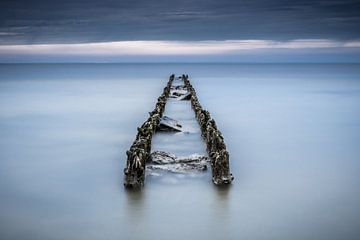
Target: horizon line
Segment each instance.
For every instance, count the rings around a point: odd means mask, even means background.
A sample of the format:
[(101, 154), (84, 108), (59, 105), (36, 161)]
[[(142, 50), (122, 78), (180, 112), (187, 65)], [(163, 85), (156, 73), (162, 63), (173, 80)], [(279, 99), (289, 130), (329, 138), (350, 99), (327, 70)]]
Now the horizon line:
[(211, 62), (222, 63), (267, 63), (282, 62), (307, 63), (311, 62), (320, 63), (325, 63), (330, 62), (337, 63), (341, 62), (350, 63), (356, 63), (360, 62), (360, 40), (350, 40), (346, 41), (325, 39), (298, 39), (283, 41), (248, 39), (250, 40), (214, 40), (192, 41), (126, 41), (91, 43), (84, 43), (44, 44), (0, 45), (0, 63), (39, 63), (43, 62), (66, 63), (76, 62), (81, 63), (148, 63), (152, 62), (159, 63), (167, 63), (171, 62), (178, 63), (207, 63)]
[(157, 56), (180, 55), (213, 55), (256, 50), (273, 49), (320, 49), (343, 48), (360, 48), (360, 40), (353, 40), (345, 41), (326, 39), (297, 39), (284, 41), (266, 40), (249, 39), (247, 40), (212, 40), (190, 41), (173, 41), (149, 40), (121, 41), (86, 43), (66, 43), (44, 44), (24, 44), (0, 45), (0, 54), (50, 55), (54, 54), (59, 55), (77, 56), (98, 55), (114, 56), (121, 55), (152, 55)]

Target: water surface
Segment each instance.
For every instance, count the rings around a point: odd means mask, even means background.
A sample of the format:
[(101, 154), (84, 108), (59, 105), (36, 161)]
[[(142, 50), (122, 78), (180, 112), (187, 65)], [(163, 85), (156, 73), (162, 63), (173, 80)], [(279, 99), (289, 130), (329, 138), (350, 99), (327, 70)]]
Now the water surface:
[[(0, 239), (221, 239), (358, 239), (360, 232), (360, 147), (360, 65), (240, 64), (69, 64), (60, 65), (30, 64), (26, 65), (0, 65)], [(195, 88), (202, 106), (211, 112), (224, 136), (230, 154), (231, 168), (235, 180), (229, 189), (215, 188), (208, 174), (198, 178), (179, 178), (175, 181), (147, 179), (145, 188), (140, 192), (126, 192), (122, 185), (123, 171), (127, 151), (135, 137), (137, 128), (148, 117), (170, 74), (188, 73)]]

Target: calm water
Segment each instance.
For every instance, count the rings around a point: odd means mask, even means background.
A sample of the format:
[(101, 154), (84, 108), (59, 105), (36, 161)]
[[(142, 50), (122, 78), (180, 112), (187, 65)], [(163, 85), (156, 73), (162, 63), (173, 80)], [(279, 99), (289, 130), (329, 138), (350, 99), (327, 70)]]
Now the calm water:
[[(186, 239), (360, 239), (360, 65), (190, 65), (140, 64), (94, 65), (0, 65), (0, 239), (11, 239)], [(208, 174), (201, 177), (158, 181), (152, 178), (147, 178), (146, 187), (140, 192), (128, 192), (123, 189), (122, 182), (125, 153), (134, 139), (137, 127), (147, 118), (171, 73), (179, 74), (188, 73), (197, 92), (201, 104), (211, 112), (224, 136), (230, 153), (232, 171), (236, 179), (230, 189), (221, 189), (214, 187)]]

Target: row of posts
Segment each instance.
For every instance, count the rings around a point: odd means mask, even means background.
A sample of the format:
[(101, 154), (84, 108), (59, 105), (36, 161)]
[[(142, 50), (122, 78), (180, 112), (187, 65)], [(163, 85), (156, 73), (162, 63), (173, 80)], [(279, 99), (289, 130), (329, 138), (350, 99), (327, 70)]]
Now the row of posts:
[[(159, 124), (165, 109), (166, 101), (170, 93), (170, 91), (175, 75), (171, 75), (167, 84), (162, 93), (159, 97), (154, 110), (149, 113), (149, 118), (137, 129), (138, 131), (135, 139), (129, 150), (126, 152), (127, 156), (126, 166), (124, 170), (125, 177), (124, 180), (124, 186), (128, 188), (136, 188), (144, 186), (145, 176), (145, 167), (147, 159), (150, 157), (151, 151), (151, 141), (156, 129)], [(210, 113), (202, 108), (198, 100), (195, 90), (188, 79), (188, 75), (182, 75), (182, 79), (188, 91), (191, 95), (191, 104), (201, 129), (202, 136), (205, 141), (207, 146), (207, 150), (211, 160), (212, 178), (214, 184), (219, 185), (227, 184), (231, 183), (234, 178), (230, 172), (229, 161), (229, 154), (226, 147), (222, 133), (218, 129), (216, 125), (215, 120), (211, 118)]]
[(124, 182), (124, 186), (128, 188), (136, 188), (144, 186), (145, 176), (145, 165), (147, 160), (150, 156), (151, 152), (151, 143), (152, 137), (156, 129), (160, 122), (162, 116), (165, 109), (166, 101), (170, 93), (170, 89), (173, 81), (176, 75), (171, 75), (167, 84), (162, 93), (158, 98), (155, 108), (152, 112), (149, 112), (149, 118), (136, 130), (138, 130), (136, 138), (128, 151), (126, 152), (127, 156), (127, 161), (126, 166), (124, 170), (125, 177)]
[(212, 175), (212, 179), (214, 184), (219, 185), (227, 184), (231, 183), (234, 178), (230, 172), (229, 161), (229, 154), (226, 147), (222, 133), (218, 129), (214, 119), (212, 119), (210, 113), (202, 108), (197, 97), (196, 92), (189, 80), (188, 75), (182, 75), (182, 78), (187, 89), (191, 95), (191, 103), (192, 107), (195, 112), (196, 118), (200, 126), (203, 139), (205, 140), (207, 146), (207, 150), (211, 160)]

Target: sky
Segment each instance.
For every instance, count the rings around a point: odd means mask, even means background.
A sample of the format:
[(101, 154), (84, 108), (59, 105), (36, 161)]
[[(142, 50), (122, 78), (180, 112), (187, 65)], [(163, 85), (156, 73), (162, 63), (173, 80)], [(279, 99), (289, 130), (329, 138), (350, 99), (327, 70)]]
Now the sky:
[(360, 62), (360, 1), (346, 0), (285, 1), (281, 0), (184, 0), (178, 1), (164, 0), (38, 0), (0, 0), (0, 62), (81, 62), (186, 61), (201, 61), (260, 62), (264, 61), (297, 62), (321, 61), (328, 62)]

